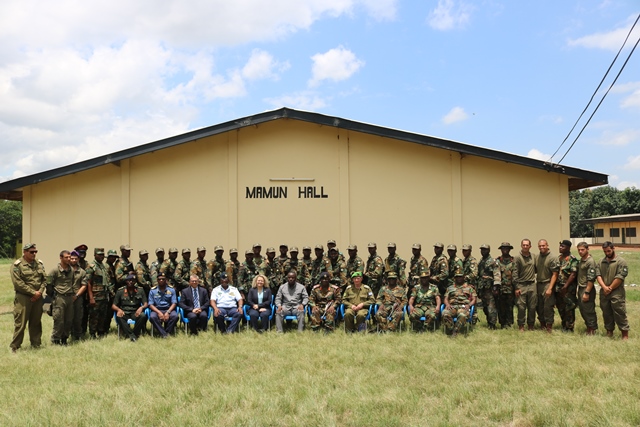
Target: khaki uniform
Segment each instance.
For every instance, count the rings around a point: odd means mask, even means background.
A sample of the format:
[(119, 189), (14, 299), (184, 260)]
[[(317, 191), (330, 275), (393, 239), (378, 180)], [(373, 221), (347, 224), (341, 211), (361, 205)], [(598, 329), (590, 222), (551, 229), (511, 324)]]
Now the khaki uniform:
[(67, 270), (62, 269), (61, 263), (56, 268), (51, 270), (47, 277), (47, 293), (53, 296), (52, 308), (53, 326), (51, 337), (51, 341), (58, 344), (66, 342), (71, 333), (73, 318), (73, 295), (74, 273), (70, 265)]
[[(27, 262), (23, 257), (14, 262), (11, 271), (11, 277), (15, 292), (14, 307), (14, 334), (10, 347), (14, 350), (20, 349), (24, 336), (24, 332), (28, 323), (29, 329), (29, 334), (31, 346), (35, 348), (40, 347), (42, 332), (41, 320), (44, 297), (46, 289), (46, 275), (44, 267), (41, 261), (37, 260), (31, 263)], [(43, 295), (35, 301), (30, 301), (36, 292), (40, 292)]]
[[(362, 284), (359, 290), (352, 284), (346, 288), (342, 297), (342, 302), (345, 306), (344, 319), (346, 331), (351, 333), (355, 329), (360, 330), (361, 326), (365, 324), (366, 317), (370, 306), (375, 304), (375, 298), (372, 289), (367, 285)], [(351, 306), (357, 306), (362, 303), (364, 306), (355, 313)]]
[(517, 313), (517, 322), (519, 327), (525, 326), (525, 322), (531, 329), (535, 324), (535, 319), (537, 307), (537, 292), (535, 280), (535, 255), (531, 253), (527, 257), (520, 252), (514, 259), (515, 266), (513, 273), (514, 290), (519, 291), (521, 296), (517, 297), (516, 304), (518, 309)]
[[(82, 326), (84, 317), (86, 293), (86, 288), (85, 291), (82, 295), (74, 298), (73, 307), (72, 334), (75, 340), (80, 340), (86, 331)], [(78, 293), (82, 287), (87, 285), (86, 271), (78, 265), (76, 269), (74, 269), (74, 278), (73, 291), (74, 295), (78, 295)]]
[(541, 325), (549, 324), (553, 324), (553, 320), (555, 301), (555, 296), (553, 291), (551, 297), (546, 297), (545, 292), (556, 269), (557, 257), (552, 255), (550, 251), (545, 254), (538, 254), (536, 258), (535, 268), (536, 272), (537, 314), (538, 320)]
[(583, 298), (588, 282), (595, 283), (596, 281), (596, 265), (592, 256), (588, 254), (587, 259), (580, 259), (579, 262), (577, 277), (578, 287), (578, 306), (586, 326), (589, 329), (594, 330), (598, 329), (596, 312), (595, 307), (595, 287), (592, 288), (587, 302), (583, 302)]
[(596, 277), (600, 276), (606, 285), (610, 286), (614, 279), (619, 279), (623, 282), (608, 295), (605, 295), (601, 288), (600, 293), (600, 306), (602, 310), (605, 329), (608, 331), (614, 331), (616, 323), (621, 331), (628, 331), (630, 328), (627, 318), (626, 307), (626, 295), (624, 285), (624, 281), (628, 273), (628, 267), (626, 261), (622, 258), (616, 255), (615, 259), (609, 260), (605, 257), (600, 264), (596, 266)]

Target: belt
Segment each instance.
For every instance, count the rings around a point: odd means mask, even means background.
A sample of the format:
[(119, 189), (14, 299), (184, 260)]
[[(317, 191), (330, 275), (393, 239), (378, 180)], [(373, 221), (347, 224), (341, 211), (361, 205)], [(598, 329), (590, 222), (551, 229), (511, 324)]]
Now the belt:
[(75, 295), (74, 291), (69, 293), (63, 294), (59, 293), (57, 294), (58, 296), (67, 297), (71, 297)]

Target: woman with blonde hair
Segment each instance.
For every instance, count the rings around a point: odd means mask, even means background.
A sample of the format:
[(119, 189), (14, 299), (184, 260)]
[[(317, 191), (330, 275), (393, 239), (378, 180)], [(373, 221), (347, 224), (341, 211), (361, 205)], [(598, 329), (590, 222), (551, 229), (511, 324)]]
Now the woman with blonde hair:
[[(260, 274), (255, 276), (252, 282), (252, 287), (249, 292), (247, 298), (247, 302), (249, 306), (249, 312), (250, 322), (253, 329), (260, 333), (267, 331), (270, 325), (269, 320), (271, 313), (272, 292), (269, 287), (269, 281), (264, 275)], [(258, 327), (258, 317), (261, 321), (261, 328)]]

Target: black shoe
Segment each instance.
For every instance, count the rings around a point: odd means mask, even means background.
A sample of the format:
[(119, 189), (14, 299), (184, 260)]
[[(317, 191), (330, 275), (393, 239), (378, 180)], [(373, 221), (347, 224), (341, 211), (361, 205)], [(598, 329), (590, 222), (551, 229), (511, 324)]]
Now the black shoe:
[(131, 337), (130, 340), (132, 342), (136, 342), (137, 340), (137, 338), (135, 337)]

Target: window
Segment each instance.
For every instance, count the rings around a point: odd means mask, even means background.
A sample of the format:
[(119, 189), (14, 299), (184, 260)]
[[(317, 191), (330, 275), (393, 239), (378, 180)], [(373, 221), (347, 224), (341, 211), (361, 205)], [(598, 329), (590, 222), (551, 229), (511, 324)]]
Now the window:
[(597, 228), (593, 231), (595, 231), (595, 237), (604, 237), (604, 229), (600, 228)]
[(626, 228), (626, 237), (636, 237), (636, 228), (634, 227), (632, 228)]
[(618, 228), (610, 228), (610, 237), (620, 237), (620, 229)]

